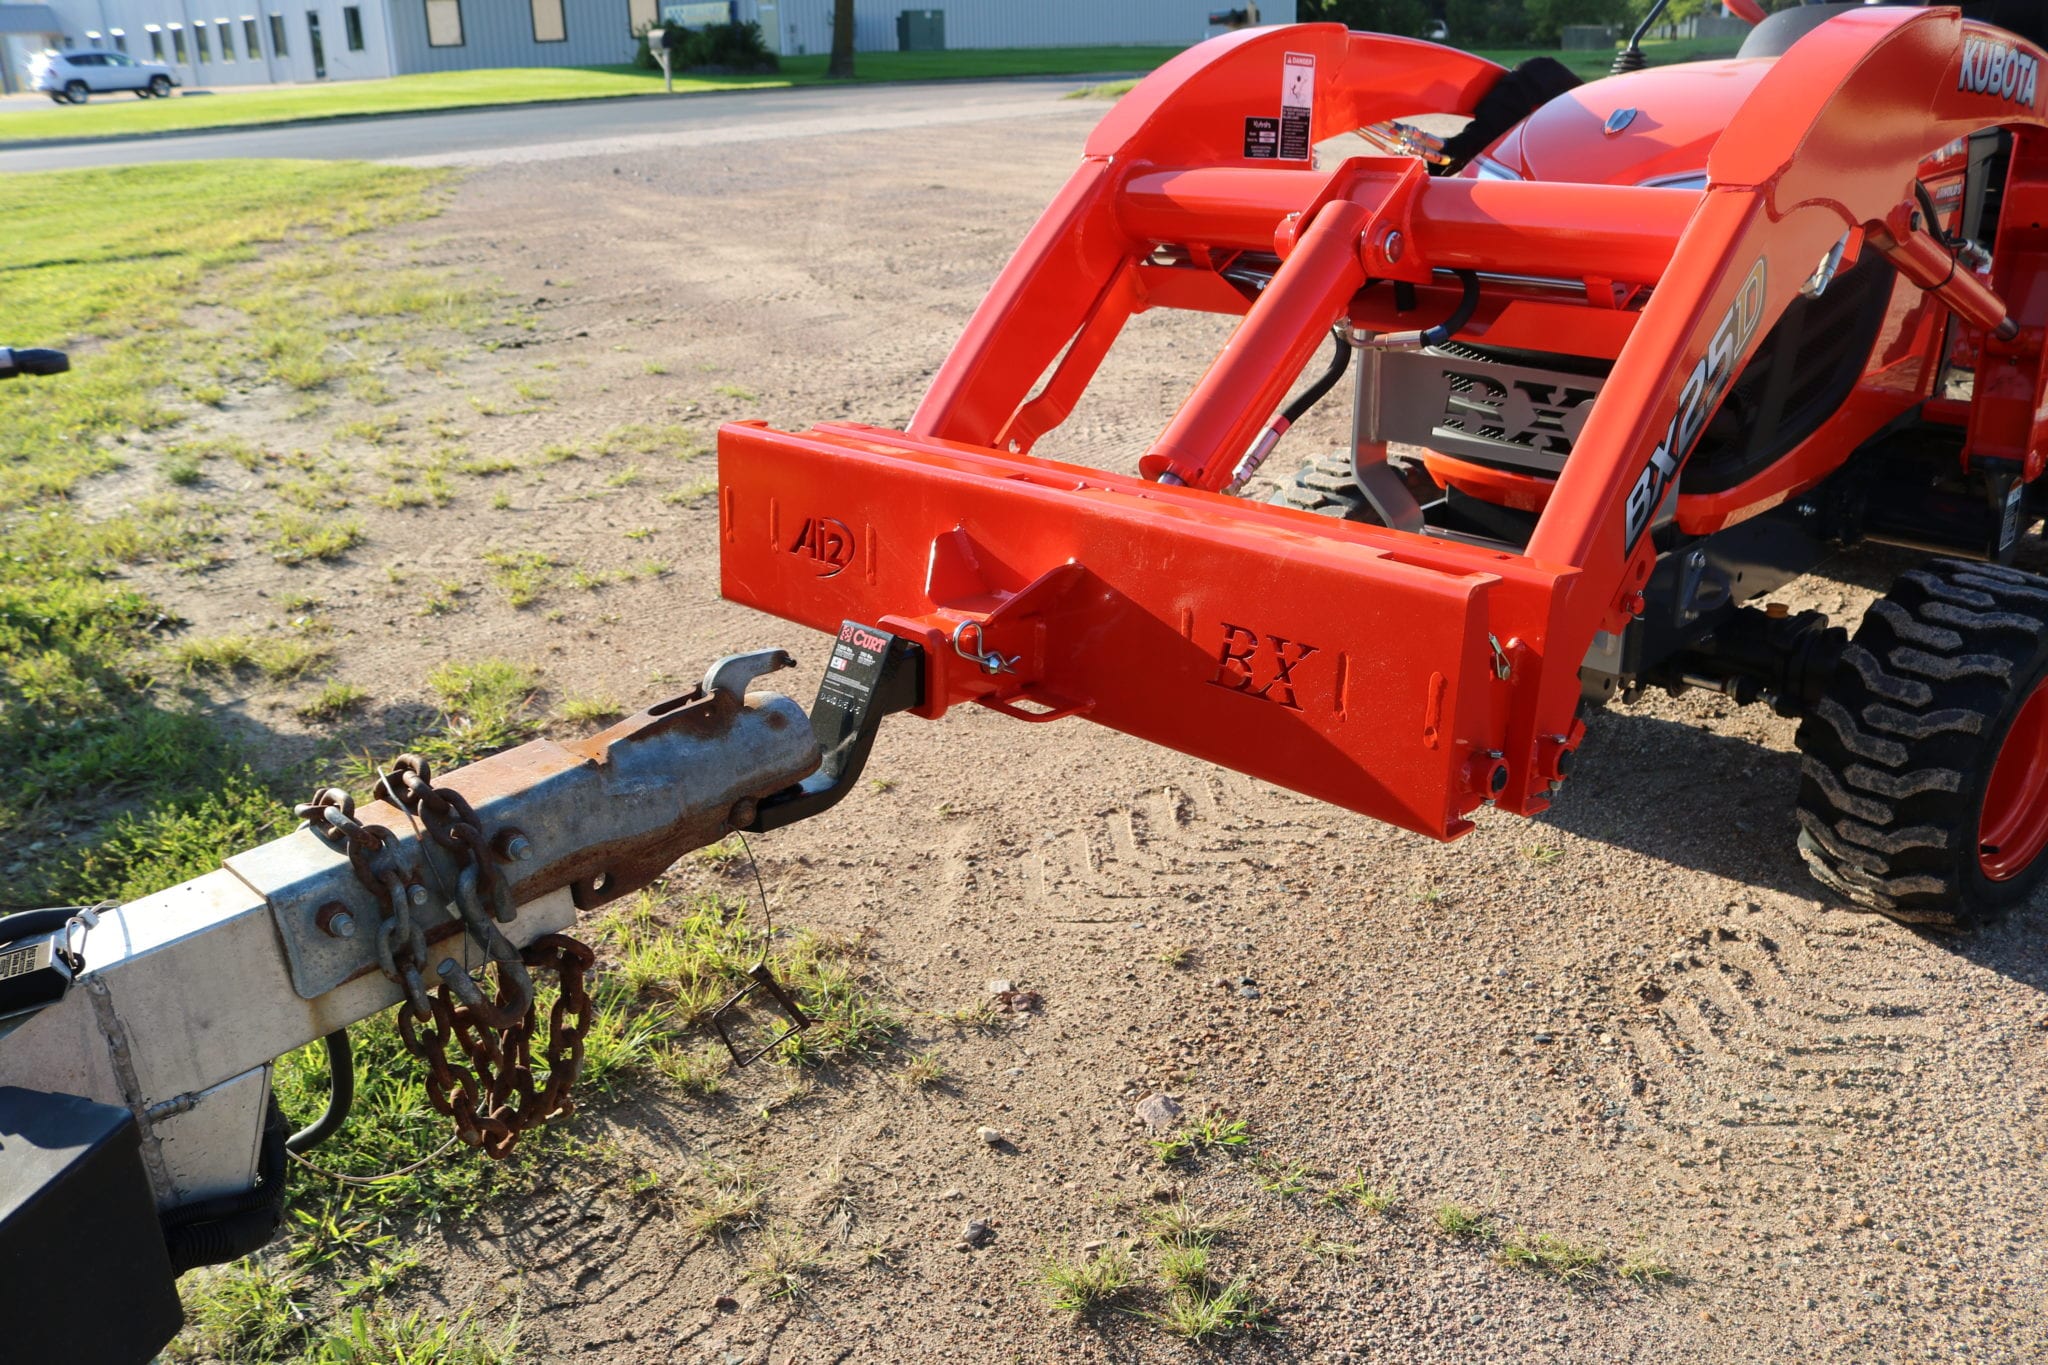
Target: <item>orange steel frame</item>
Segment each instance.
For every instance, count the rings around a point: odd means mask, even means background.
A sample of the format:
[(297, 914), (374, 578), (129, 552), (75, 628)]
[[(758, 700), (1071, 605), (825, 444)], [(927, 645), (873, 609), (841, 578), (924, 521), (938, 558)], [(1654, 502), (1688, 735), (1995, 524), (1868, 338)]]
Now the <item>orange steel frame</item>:
[[(1021, 245), (937, 375), (906, 432), (835, 423), (794, 434), (738, 422), (719, 434), (722, 589), (727, 597), (826, 631), (857, 619), (917, 640), (926, 650), (926, 717), (971, 700), (1031, 721), (1076, 715), (1437, 838), (1456, 838), (1485, 801), (1525, 815), (1543, 811), (1581, 736), (1579, 667), (1597, 633), (1625, 629), (1657, 560), (1653, 534), (1630, 537), (1628, 512), (1704, 355), (1761, 261), (1761, 315), (1733, 362), (1737, 371), (1833, 246), (1878, 251), (1984, 336), (1965, 459), (2010, 458), (2038, 476), (2044, 444), (2043, 329), (2048, 323), (2048, 188), (2041, 102), (1963, 88), (1965, 42), (1980, 39), (2042, 59), (2039, 49), (1945, 10), (1875, 9), (1834, 19), (1775, 62), (1713, 148), (1705, 191), (1437, 178), (1409, 157), (1354, 157), (1325, 172), (1245, 156), (1246, 117), (1274, 113), (1288, 53), (1314, 58), (1313, 140), (1421, 112), (1469, 113), (1499, 69), (1449, 48), (1324, 25), (1245, 31), (1183, 52), (1120, 101), (1089, 138), (1081, 164)], [(1489, 304), (1489, 345), (1573, 333), (1579, 353), (1615, 355), (1610, 375), (1522, 554), (1249, 502), (1218, 491), (1336, 322), (1387, 331), (1447, 314), (1455, 292), (1432, 285), (1438, 267), (1585, 280), (1585, 300)], [(1160, 306), (1243, 313), (1242, 323), (1130, 477), (1029, 454), (1064, 419), (1131, 314)], [(1934, 147), (1999, 124), (2017, 137), (1989, 288), (1911, 224), (1916, 169)], [(1849, 455), (1850, 444), (1808, 441), (1720, 517), (1723, 525), (1811, 486)], [(1284, 263), (1251, 301), (1210, 268), (1239, 251), (1277, 253)], [(1369, 279), (1417, 284), (1423, 306), (1397, 321)], [(2009, 311), (2017, 336), (1994, 335)]]

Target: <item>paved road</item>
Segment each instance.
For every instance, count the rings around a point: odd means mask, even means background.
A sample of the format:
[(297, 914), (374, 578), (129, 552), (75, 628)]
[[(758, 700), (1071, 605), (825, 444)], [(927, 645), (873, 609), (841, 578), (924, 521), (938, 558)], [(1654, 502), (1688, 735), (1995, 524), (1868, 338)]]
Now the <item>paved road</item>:
[(650, 96), (509, 109), (464, 111), (386, 119), (341, 120), (282, 128), (220, 131), (134, 141), (0, 151), (0, 172), (225, 158), (367, 159), (425, 164), (474, 165), (646, 150), (1030, 117), (1075, 108), (1063, 96), (1108, 78), (1090, 77), (812, 88), (663, 98)]

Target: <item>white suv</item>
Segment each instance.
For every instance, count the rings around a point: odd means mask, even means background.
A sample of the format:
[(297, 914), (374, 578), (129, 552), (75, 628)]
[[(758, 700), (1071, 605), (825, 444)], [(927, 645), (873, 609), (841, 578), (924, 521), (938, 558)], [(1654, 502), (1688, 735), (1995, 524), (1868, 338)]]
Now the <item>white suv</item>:
[(91, 94), (132, 91), (140, 97), (166, 97), (179, 82), (171, 69), (161, 63), (143, 62), (118, 51), (83, 49), (68, 51), (46, 50), (30, 60), (29, 68), (31, 88), (45, 92), (57, 103), (85, 104)]

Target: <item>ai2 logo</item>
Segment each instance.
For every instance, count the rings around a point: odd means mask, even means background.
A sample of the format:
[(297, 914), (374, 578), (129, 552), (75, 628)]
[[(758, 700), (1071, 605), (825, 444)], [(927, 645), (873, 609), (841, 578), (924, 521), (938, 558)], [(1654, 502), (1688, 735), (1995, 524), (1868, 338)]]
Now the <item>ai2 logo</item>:
[(2033, 107), (2037, 93), (2039, 63), (2036, 58), (2006, 43), (1972, 37), (1964, 45), (1958, 89), (1966, 92), (1994, 95), (2029, 108)]
[(1718, 327), (1705, 353), (1697, 361), (1680, 394), (1679, 402), (1664, 436), (1631, 490), (1626, 509), (1625, 551), (1632, 551), (1702, 432), (1706, 420), (1732, 380), (1736, 362), (1759, 326), (1765, 304), (1766, 261), (1759, 257)]
[(805, 519), (795, 540), (789, 547), (789, 553), (807, 557), (816, 569), (818, 578), (836, 577), (851, 561), (854, 553), (854, 539), (848, 527), (836, 519), (825, 517), (811, 517)]

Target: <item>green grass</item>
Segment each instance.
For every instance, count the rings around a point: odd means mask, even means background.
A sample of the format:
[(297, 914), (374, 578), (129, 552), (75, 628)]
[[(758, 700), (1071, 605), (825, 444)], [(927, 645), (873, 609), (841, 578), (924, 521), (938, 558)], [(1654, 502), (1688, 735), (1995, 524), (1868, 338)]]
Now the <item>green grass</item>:
[[(662, 94), (660, 73), (627, 66), (471, 70), (322, 85), (230, 92), (214, 97), (157, 101), (99, 100), (82, 107), (53, 107), (9, 113), (0, 125), (0, 136), (11, 142), (213, 128), (255, 123), (426, 111), (482, 105)], [(861, 82), (990, 78), (1027, 75), (1072, 75), (1153, 69), (1180, 50), (1172, 47), (1077, 47), (951, 51), (928, 53), (861, 52), (856, 60), (856, 79)], [(780, 73), (759, 75), (677, 76), (675, 88), (685, 93), (825, 84), (826, 55), (784, 57)]]
[(520, 609), (539, 600), (552, 583), (554, 559), (546, 553), (537, 551), (488, 551), (482, 557), (489, 570), (491, 583), (503, 594), (509, 606)]
[(1040, 1264), (1036, 1277), (1049, 1307), (1084, 1319), (1121, 1305), (1136, 1285), (1136, 1266), (1129, 1252), (1110, 1245), (1091, 1254), (1082, 1252), (1071, 1258), (1048, 1254)]
[[(1614, 51), (1568, 51), (1548, 49), (1472, 49), (1474, 54), (1510, 69), (1531, 58), (1542, 56), (1557, 59), (1584, 82), (1609, 75)], [(1740, 45), (1740, 38), (1645, 41), (1642, 51), (1651, 66), (1734, 56)], [(1126, 79), (1099, 84), (1072, 92), (1067, 98), (1116, 100), (1137, 86), (1138, 79)]]
[(1593, 1279), (1607, 1260), (1606, 1248), (1590, 1242), (1577, 1242), (1549, 1233), (1531, 1235), (1521, 1229), (1502, 1239), (1495, 1250), (1495, 1259), (1503, 1265), (1535, 1271), (1568, 1283), (1579, 1283)]
[(792, 1299), (801, 1294), (807, 1281), (823, 1268), (822, 1248), (791, 1226), (777, 1225), (766, 1233), (747, 1265), (742, 1279), (761, 1288), (764, 1300)]
[(1144, 1220), (1148, 1236), (1163, 1248), (1210, 1247), (1248, 1221), (1249, 1215), (1241, 1210), (1217, 1210), (1204, 1206), (1189, 1205), (1184, 1195), (1171, 1202), (1148, 1210)]
[(365, 533), (362, 522), (355, 518), (336, 520), (331, 517), (283, 509), (262, 514), (258, 519), (269, 537), (268, 548), (273, 558), (284, 565), (296, 565), (312, 561), (329, 561), (340, 557), (362, 542)]
[(1151, 1143), (1162, 1165), (1174, 1165), (1213, 1149), (1236, 1151), (1248, 1146), (1250, 1138), (1245, 1121), (1226, 1118), (1220, 1115), (1211, 1115), (1185, 1125), (1178, 1131), (1164, 1138), (1152, 1139)]
[(1659, 1287), (1677, 1280), (1677, 1271), (1655, 1249), (1640, 1246), (1624, 1254), (1615, 1265), (1614, 1272), (1617, 1277), (1646, 1289)]
[(1383, 1217), (1390, 1216), (1398, 1202), (1398, 1193), (1392, 1185), (1374, 1184), (1361, 1169), (1324, 1193), (1317, 1202), (1323, 1206), (1352, 1207), (1362, 1212)]
[(295, 708), (295, 714), (302, 720), (314, 723), (330, 724), (361, 709), (370, 697), (366, 690), (355, 685), (331, 680), (309, 701)]
[(1492, 1225), (1486, 1217), (1453, 1202), (1440, 1203), (1432, 1214), (1432, 1220), (1437, 1228), (1446, 1235), (1461, 1240), (1490, 1240), (1496, 1235)]
[[(251, 335), (201, 333), (184, 325), (182, 310), (230, 271), (258, 285), (236, 295), (252, 318), (282, 316), (280, 273), (293, 258), (311, 256), (319, 268), (292, 287), (312, 292), (362, 231), (434, 212), (434, 174), (349, 164), (225, 161), (11, 176), (0, 202), (0, 309), (12, 342), (73, 348), (71, 374), (0, 388), (0, 653), (0, 751), (9, 755), (9, 782), (0, 785), (0, 854), (71, 818), (93, 824), (121, 810), (179, 820), (202, 790), (236, 768), (232, 755), (180, 694), (179, 681), (149, 666), (163, 609), (129, 584), (129, 569), (151, 563), (199, 571), (221, 560), (222, 514), (185, 494), (214, 457), (255, 469), (271, 458), (240, 441), (201, 437), (174, 443), (159, 466), (166, 488), (92, 521), (69, 499), (83, 481), (121, 467), (141, 436), (176, 426), (192, 413), (191, 397), (263, 363)], [(42, 859), (0, 889), (0, 901), (102, 894), (66, 878), (76, 858)], [(279, 540), (287, 556), (325, 549), (309, 532)], [(294, 251), (258, 264), (259, 251), (290, 239)]]
[(1146, 1316), (1161, 1328), (1198, 1346), (1215, 1341), (1262, 1329), (1272, 1311), (1245, 1279), (1237, 1279), (1219, 1287), (1205, 1277), (1199, 1284), (1175, 1286), (1165, 1307)]
[[(164, 1353), (170, 1361), (218, 1361), (230, 1365), (508, 1365), (516, 1359), (517, 1318), (479, 1319), (469, 1310), (451, 1316), (419, 1310), (405, 1315), (357, 1303), (321, 1319), (315, 1296), (297, 1271), (272, 1271), (253, 1258), (191, 1276), (181, 1286), (187, 1309), (187, 1327)], [(373, 1293), (384, 1277), (373, 1274), (358, 1282), (364, 1294)]]

